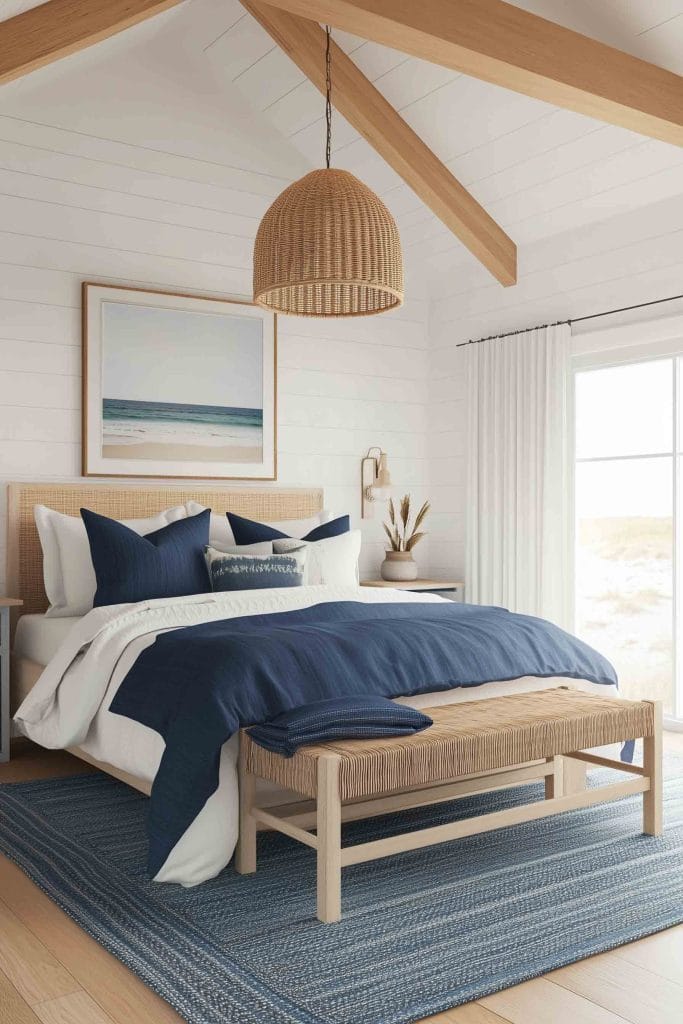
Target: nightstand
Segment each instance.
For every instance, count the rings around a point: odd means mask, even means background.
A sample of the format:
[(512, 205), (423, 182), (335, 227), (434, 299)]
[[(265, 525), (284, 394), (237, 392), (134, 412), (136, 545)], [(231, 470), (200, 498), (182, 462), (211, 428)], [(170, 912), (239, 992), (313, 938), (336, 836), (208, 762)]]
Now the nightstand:
[(10, 611), (12, 607), (18, 607), (23, 604), (23, 600), (4, 597), (0, 597), (0, 763), (8, 761), (10, 754)]
[(365, 587), (390, 588), (410, 592), (426, 592), (435, 593), (461, 603), (464, 602), (465, 588), (464, 581), (421, 579), (400, 582), (396, 581), (388, 581), (381, 579), (361, 580), (360, 585)]

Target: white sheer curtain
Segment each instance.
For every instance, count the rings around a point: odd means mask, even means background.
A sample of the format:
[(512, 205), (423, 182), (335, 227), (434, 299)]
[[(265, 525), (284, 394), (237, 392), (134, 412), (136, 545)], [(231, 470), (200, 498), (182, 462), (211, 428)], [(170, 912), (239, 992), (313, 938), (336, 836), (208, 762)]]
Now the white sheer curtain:
[(567, 618), (567, 528), (569, 512), (566, 402), (570, 331), (569, 325), (558, 325), (470, 345), (466, 350), (468, 372), (469, 428), (467, 499), (467, 599), (473, 603), (502, 605), (514, 611), (541, 616), (566, 626)]

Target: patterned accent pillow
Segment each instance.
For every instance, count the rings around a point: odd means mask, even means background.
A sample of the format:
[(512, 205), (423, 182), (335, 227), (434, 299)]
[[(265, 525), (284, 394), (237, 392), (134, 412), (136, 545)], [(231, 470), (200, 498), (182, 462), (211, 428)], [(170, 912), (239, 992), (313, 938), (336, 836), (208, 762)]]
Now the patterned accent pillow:
[(213, 591), (217, 592), (294, 587), (304, 585), (304, 571), (307, 553), (305, 549), (287, 554), (230, 554), (208, 546), (204, 549)]

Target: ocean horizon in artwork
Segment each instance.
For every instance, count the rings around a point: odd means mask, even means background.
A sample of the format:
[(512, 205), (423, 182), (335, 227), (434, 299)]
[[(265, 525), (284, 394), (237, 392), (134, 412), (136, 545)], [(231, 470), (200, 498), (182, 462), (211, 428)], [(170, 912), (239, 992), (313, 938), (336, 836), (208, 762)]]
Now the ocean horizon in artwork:
[(104, 398), (102, 402), (102, 454), (104, 458), (162, 460), (185, 460), (219, 462), (260, 462), (263, 456), (263, 409), (255, 408), (144, 401), (112, 398)]

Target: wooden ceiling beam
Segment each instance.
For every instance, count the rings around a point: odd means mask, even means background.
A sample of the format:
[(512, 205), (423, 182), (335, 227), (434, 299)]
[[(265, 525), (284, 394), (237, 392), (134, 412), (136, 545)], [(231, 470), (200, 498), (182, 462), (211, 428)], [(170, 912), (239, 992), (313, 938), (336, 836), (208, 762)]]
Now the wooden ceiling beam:
[(683, 80), (680, 76), (500, 0), (269, 0), (274, 6), (293, 14), (321, 22), (514, 91), (675, 145), (683, 145)]
[[(342, 50), (332, 42), (332, 101), (335, 107), (502, 285), (509, 286), (516, 282), (517, 267), (516, 246), (502, 229), (416, 134)], [(244, 6), (319, 90), (325, 94), (325, 32), (313, 21), (295, 16), (264, 3), (242, 0)]]
[(83, 49), (179, 4), (183, 0), (48, 0), (48, 2), (0, 22), (0, 84), (10, 81)]

